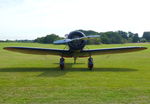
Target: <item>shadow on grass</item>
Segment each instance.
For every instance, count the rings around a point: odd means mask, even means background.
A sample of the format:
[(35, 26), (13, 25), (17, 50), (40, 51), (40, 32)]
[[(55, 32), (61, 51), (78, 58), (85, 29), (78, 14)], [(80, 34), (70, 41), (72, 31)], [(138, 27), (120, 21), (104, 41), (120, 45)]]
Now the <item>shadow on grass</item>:
[(44, 72), (39, 75), (37, 76), (42, 77), (58, 77), (64, 75), (68, 72), (128, 72), (137, 71), (137, 69), (123, 68), (93, 68), (93, 70), (92, 71), (87, 68), (72, 68), (72, 64), (68, 63), (70, 64), (67, 64), (67, 66), (62, 72), (62, 69), (61, 71), (59, 67), (55, 68), (39, 67), (24, 67), (8, 68), (0, 68), (0, 72)]
[[(72, 63), (66, 63), (64, 64), (71, 65), (75, 65), (86, 64), (84, 63), (74, 63), (76, 64)], [(60, 64), (58, 63), (53, 63), (58, 65)]]

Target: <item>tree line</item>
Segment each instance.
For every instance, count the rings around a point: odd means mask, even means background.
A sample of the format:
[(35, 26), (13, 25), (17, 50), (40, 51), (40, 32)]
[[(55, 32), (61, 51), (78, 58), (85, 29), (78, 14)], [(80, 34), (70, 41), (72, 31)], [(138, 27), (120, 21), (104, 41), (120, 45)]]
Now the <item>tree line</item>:
[[(84, 34), (88, 36), (89, 35), (100, 35), (100, 38), (92, 40), (88, 40), (87, 43), (88, 44), (115, 44), (130, 43), (148, 42), (150, 42), (150, 32), (144, 32), (142, 37), (139, 37), (138, 33), (126, 32), (120, 30), (118, 31), (113, 32), (115, 31), (102, 32), (98, 32), (91, 30), (78, 30), (80, 31), (84, 33)], [(34, 40), (34, 42), (43, 43), (52, 43), (56, 40), (64, 39), (63, 37), (59, 37), (59, 36), (55, 34), (51, 34), (44, 37), (41, 37)]]
[(99, 33), (91, 30), (87, 31), (83, 30), (79, 30), (81, 31), (87, 35), (92, 35), (92, 34), (96, 35), (100, 35), (100, 39), (96, 40), (89, 40), (88, 42), (89, 44), (93, 44), (94, 41), (94, 44), (102, 43), (105, 44), (114, 44), (129, 43), (134, 43), (141, 42), (141, 39), (137, 33), (127, 32), (121, 31), (117, 31), (113, 32), (115, 31), (101, 32)]
[[(130, 43), (148, 42), (150, 42), (150, 32), (144, 32), (142, 37), (139, 37), (138, 33), (127, 32), (119, 30), (120, 31), (114, 31), (102, 32), (98, 32), (91, 30), (78, 30), (80, 31), (84, 33), (84, 34), (88, 36), (89, 35), (99, 35), (100, 37), (100, 38), (92, 40), (88, 40), (87, 43), (88, 44), (115, 44)], [(0, 42), (34, 42), (41, 43), (50, 44), (57, 40), (65, 39), (64, 38), (59, 36), (55, 34), (49, 34), (44, 37), (39, 37), (34, 40), (17, 40), (13, 41), (9, 40), (3, 41), (0, 40)]]

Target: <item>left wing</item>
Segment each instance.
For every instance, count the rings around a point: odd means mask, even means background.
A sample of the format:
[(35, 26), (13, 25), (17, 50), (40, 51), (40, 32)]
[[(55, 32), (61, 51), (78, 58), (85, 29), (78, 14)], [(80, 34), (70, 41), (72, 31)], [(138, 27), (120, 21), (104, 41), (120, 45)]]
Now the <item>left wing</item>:
[(110, 54), (122, 53), (126, 53), (131, 52), (143, 50), (148, 48), (144, 47), (121, 47), (119, 48), (112, 48), (98, 49), (84, 50), (81, 52), (84, 56), (97, 55)]
[(41, 48), (37, 48), (25, 47), (4, 47), (4, 49), (11, 51), (13, 51), (27, 54), (31, 54), (46, 55), (56, 55), (63, 56), (63, 54), (68, 53), (68, 50), (56, 49)]

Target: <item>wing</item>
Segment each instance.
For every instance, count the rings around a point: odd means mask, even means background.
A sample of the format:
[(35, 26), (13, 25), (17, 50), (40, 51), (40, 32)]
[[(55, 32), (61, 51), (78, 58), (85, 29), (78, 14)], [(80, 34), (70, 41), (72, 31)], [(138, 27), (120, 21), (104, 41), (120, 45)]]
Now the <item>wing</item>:
[(11, 51), (13, 51), (27, 54), (31, 54), (46, 55), (57, 55), (62, 56), (64, 54), (68, 53), (68, 50), (56, 49), (41, 48), (37, 48), (23, 47), (4, 47), (4, 49)]
[(143, 50), (148, 48), (144, 47), (121, 47), (119, 48), (113, 48), (99, 49), (85, 50), (82, 51), (83, 55), (84, 56), (97, 55), (110, 54), (122, 53), (126, 53), (131, 52)]

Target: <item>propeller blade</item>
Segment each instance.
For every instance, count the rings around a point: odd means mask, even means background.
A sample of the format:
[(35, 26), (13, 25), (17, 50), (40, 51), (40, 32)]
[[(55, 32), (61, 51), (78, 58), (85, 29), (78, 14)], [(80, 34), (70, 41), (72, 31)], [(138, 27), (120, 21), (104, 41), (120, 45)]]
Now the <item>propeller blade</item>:
[(70, 39), (65, 39), (63, 40), (59, 40), (52, 42), (55, 44), (63, 44), (73, 41)]
[(98, 38), (101, 36), (98, 35), (90, 35), (88, 36), (82, 37), (80, 38), (76, 38), (72, 40), (86, 40)]
[(99, 38), (101, 36), (99, 35), (90, 35), (86, 37), (90, 38)]

